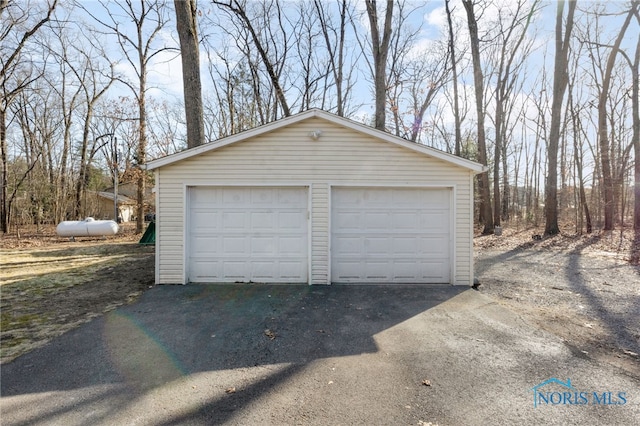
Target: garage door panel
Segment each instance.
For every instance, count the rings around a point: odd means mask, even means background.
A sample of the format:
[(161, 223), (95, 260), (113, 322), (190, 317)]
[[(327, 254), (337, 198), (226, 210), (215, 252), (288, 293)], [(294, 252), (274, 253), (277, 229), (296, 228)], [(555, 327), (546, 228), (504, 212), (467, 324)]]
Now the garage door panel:
[(423, 279), (428, 280), (444, 280), (449, 274), (445, 267), (443, 262), (427, 262), (424, 266), (424, 270), (422, 274)]
[(382, 236), (384, 237), (364, 237), (364, 252), (368, 255), (373, 255), (371, 256), (379, 255), (386, 256), (388, 253), (388, 247), (392, 238)]
[[(392, 239), (392, 243), (391, 247), (392, 251), (395, 256), (413, 256), (420, 251), (421, 244), (421, 239), (417, 237), (411, 236), (405, 237), (396, 237)], [(387, 247), (387, 253), (388, 251), (388, 245)]]
[(283, 236), (278, 239), (278, 252), (281, 254), (302, 256), (301, 255), (307, 251), (306, 240), (303, 238), (295, 236)]
[(392, 220), (387, 222), (388, 224), (386, 229), (390, 231), (409, 230), (413, 231), (420, 228), (421, 220), (421, 214), (417, 211), (401, 211), (399, 212), (395, 212), (390, 215)]
[(440, 211), (432, 211), (422, 212), (420, 220), (420, 225), (425, 231), (432, 232), (438, 232), (444, 230), (448, 230), (450, 225), (450, 219), (448, 211), (438, 210)]
[[(247, 242), (245, 237), (241, 236), (233, 237), (226, 236), (222, 238), (223, 243), (222, 252), (226, 255), (240, 255), (246, 253), (247, 249)], [(220, 255), (219, 251), (217, 247), (212, 247), (217, 255)]]
[(252, 280), (258, 282), (268, 281), (273, 279), (276, 275), (277, 265), (272, 261), (253, 261), (250, 263)]
[(218, 279), (217, 275), (210, 273), (217, 268), (212, 268), (213, 264), (219, 268), (223, 267), (221, 262), (212, 262), (206, 258), (198, 258), (196, 259), (191, 259), (190, 266), (192, 268), (191, 272), (192, 276), (198, 279), (198, 281), (203, 281), (207, 280), (214, 281)]
[(393, 274), (393, 278), (395, 281), (407, 283), (409, 282), (413, 283), (421, 281), (422, 277), (421, 265), (417, 262), (413, 261), (401, 261), (397, 262), (394, 262), (392, 266)]
[[(243, 206), (250, 205), (250, 196), (249, 191), (238, 191), (238, 188), (221, 188), (222, 194), (221, 201), (223, 205), (231, 207), (238, 206)], [(220, 203), (216, 203), (217, 207)]]
[(246, 212), (242, 211), (224, 211), (222, 214), (222, 220), (221, 227), (225, 232), (234, 231), (240, 231), (244, 232), (247, 223)]
[(442, 188), (436, 189), (412, 188), (333, 188), (332, 193), (331, 278), (333, 282), (358, 283), (392, 282), (417, 283), (439, 283), (450, 282), (450, 239), (451, 235), (450, 210), (451, 189)]
[(281, 261), (278, 263), (279, 269), (278, 275), (289, 281), (296, 282), (301, 282), (306, 281), (306, 269), (302, 267), (301, 262), (295, 262)]
[(251, 188), (250, 193), (250, 204), (254, 206), (258, 206), (263, 205), (272, 206), (274, 203), (274, 193), (273, 189), (269, 188)]
[(200, 224), (198, 231), (201, 232), (214, 231), (219, 228), (218, 217), (217, 213), (205, 210), (195, 210), (197, 211), (192, 211), (191, 216)]
[(361, 230), (365, 223), (369, 229), (374, 229), (385, 230), (389, 228), (390, 215), (385, 212), (365, 212), (362, 217), (358, 217), (357, 222), (353, 226)]
[(276, 196), (275, 200), (277, 205), (284, 206), (291, 205), (296, 206), (305, 205), (307, 202), (307, 195), (305, 191), (301, 191), (297, 188), (277, 188), (275, 191)]
[(216, 204), (221, 196), (221, 193), (219, 189), (211, 188), (199, 188), (199, 190), (195, 193), (190, 194), (190, 201), (196, 205), (205, 208), (213, 206)]
[(212, 254), (217, 252), (219, 242), (219, 238), (212, 236), (194, 236), (191, 240), (191, 245), (196, 252), (204, 254)]
[(301, 216), (298, 211), (283, 211), (278, 213), (277, 218), (277, 222), (279, 230), (292, 230), (296, 231), (303, 230), (306, 226), (306, 222), (305, 217)]
[(215, 272), (211, 275), (221, 282), (242, 282), (247, 273), (248, 265), (246, 261), (232, 260), (224, 260), (218, 263), (214, 263), (214, 265), (221, 264), (221, 274)]
[(335, 274), (340, 279), (333, 281), (342, 282), (350, 282), (359, 279), (362, 273), (363, 265), (365, 263), (358, 260), (351, 260), (345, 259), (343, 260), (336, 260), (332, 262), (333, 275)]
[(357, 236), (353, 236), (351, 237), (339, 237), (335, 238), (333, 247), (332, 251), (341, 257), (346, 256), (354, 256), (358, 257), (362, 250), (364, 245), (362, 237)]
[(338, 214), (334, 215), (333, 221), (333, 225), (337, 228), (348, 230), (358, 230), (361, 222), (360, 218), (361, 213), (356, 211), (346, 210), (342, 209)]
[(385, 260), (369, 260), (364, 262), (366, 279), (372, 282), (385, 282), (389, 280), (390, 276), (389, 261)]
[(276, 246), (276, 236), (270, 237), (255, 237), (251, 238), (250, 248), (249, 252), (251, 256), (272, 256), (277, 253)]
[(439, 236), (424, 236), (419, 239), (420, 252), (441, 258), (446, 258), (450, 248), (449, 239), (449, 235), (441, 235)]
[(416, 202), (424, 204), (425, 200), (425, 194), (418, 192), (414, 189), (407, 189), (398, 188), (394, 189), (387, 189), (389, 196), (381, 191), (381, 196), (383, 196), (385, 202), (392, 201), (394, 205), (401, 206), (415, 206)]
[(276, 228), (277, 224), (277, 219), (275, 212), (264, 212), (259, 211), (255, 212), (250, 212), (250, 229), (256, 231), (272, 231)]
[(308, 282), (308, 267), (308, 189), (303, 187), (280, 188), (268, 187), (234, 187), (224, 188), (196, 187), (189, 190), (189, 245), (187, 250), (188, 280), (194, 282)]

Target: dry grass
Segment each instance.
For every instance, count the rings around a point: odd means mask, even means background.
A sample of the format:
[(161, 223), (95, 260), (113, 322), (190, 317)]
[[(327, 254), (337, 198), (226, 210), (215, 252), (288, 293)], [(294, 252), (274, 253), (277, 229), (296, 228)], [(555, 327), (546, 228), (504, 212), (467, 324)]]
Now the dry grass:
[(135, 235), (131, 226), (125, 226), (121, 234), (106, 238), (78, 238), (74, 241), (55, 236), (55, 228), (30, 229), (26, 232), (7, 234), (0, 239), (0, 257), (2, 265), (0, 272), (0, 349), (2, 362), (8, 361), (93, 318), (118, 306), (135, 300), (144, 290), (153, 284), (153, 247), (137, 245), (140, 235)]

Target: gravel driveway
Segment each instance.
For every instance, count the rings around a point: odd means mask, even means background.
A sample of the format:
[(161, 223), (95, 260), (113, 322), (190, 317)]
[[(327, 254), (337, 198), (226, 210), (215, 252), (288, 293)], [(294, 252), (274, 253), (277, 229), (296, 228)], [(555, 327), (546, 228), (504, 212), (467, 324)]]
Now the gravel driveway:
[(530, 321), (562, 338), (566, 344), (579, 354), (618, 365), (640, 376), (640, 270), (637, 265), (629, 264), (627, 253), (608, 249), (618, 241), (611, 236), (611, 241), (600, 241), (598, 236), (578, 238), (559, 237), (543, 241), (530, 241), (503, 245), (498, 237), (490, 236), (476, 248), (476, 274), (482, 284), (480, 288), (483, 293), (493, 296), (503, 304), (527, 317)]

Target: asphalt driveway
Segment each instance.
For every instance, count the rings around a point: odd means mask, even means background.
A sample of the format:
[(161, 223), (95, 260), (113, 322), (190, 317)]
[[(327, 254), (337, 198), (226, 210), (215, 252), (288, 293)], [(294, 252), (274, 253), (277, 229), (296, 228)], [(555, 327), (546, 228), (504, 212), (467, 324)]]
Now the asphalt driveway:
[[(599, 365), (567, 346), (558, 338), (535, 327), (479, 291), (449, 286), (334, 286), (328, 287), (244, 285), (192, 285), (184, 286), (158, 286), (145, 293), (139, 301), (93, 321), (2, 367), (0, 407), (3, 425), (58, 424), (62, 425), (101, 424), (118, 425), (303, 424), (486, 425), (495, 424), (634, 424), (640, 416), (640, 379), (607, 364)], [(531, 389), (553, 377), (558, 381), (539, 387), (537, 394)]]

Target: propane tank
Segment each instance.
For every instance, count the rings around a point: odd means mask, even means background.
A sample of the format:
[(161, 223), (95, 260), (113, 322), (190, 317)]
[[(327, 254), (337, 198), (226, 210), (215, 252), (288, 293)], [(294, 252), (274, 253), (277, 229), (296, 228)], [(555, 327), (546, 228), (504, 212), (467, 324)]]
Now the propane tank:
[(119, 228), (116, 222), (112, 220), (96, 220), (90, 216), (81, 221), (64, 221), (58, 224), (56, 228), (57, 234), (62, 237), (102, 236), (114, 235), (118, 232)]

